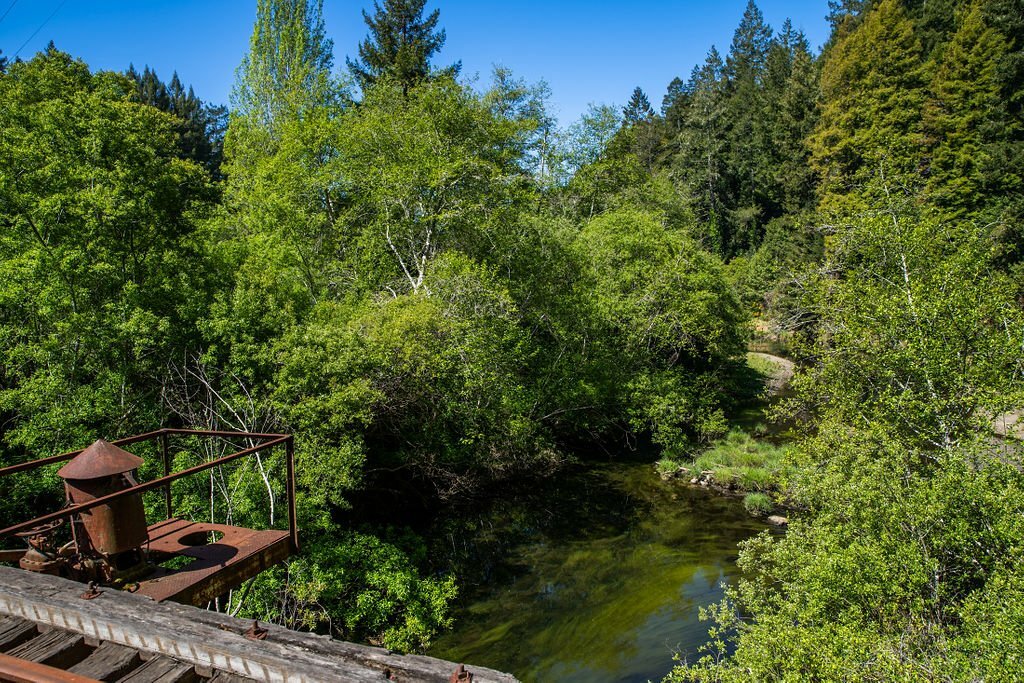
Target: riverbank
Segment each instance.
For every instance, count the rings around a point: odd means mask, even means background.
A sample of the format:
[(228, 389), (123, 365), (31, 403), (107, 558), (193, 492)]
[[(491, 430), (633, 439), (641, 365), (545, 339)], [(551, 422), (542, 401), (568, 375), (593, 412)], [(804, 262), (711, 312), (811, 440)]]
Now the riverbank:
[(663, 480), (675, 479), (722, 494), (742, 498), (745, 509), (753, 516), (773, 519), (775, 523), (786, 519), (777, 513), (785, 510), (787, 481), (792, 473), (787, 452), (789, 440), (785, 425), (773, 424), (768, 417), (769, 410), (786, 392), (796, 369), (792, 360), (761, 351), (747, 353), (747, 366), (761, 377), (762, 391), (754, 402), (741, 412), (741, 419), (734, 420), (735, 427), (704, 451), (685, 459), (662, 458), (654, 467)]

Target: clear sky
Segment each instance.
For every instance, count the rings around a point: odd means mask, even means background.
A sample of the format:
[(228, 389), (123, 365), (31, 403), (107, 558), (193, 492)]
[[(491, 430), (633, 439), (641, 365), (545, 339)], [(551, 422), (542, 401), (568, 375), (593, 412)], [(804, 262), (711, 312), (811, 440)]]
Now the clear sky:
[[(439, 8), (448, 39), (437, 65), (462, 59), (464, 76), (478, 75), (486, 81), (493, 65), (500, 64), (529, 81), (546, 80), (552, 89), (554, 107), (563, 125), (575, 120), (590, 103), (623, 104), (637, 84), (645, 90), (655, 108), (659, 107), (667, 85), (675, 75), (685, 79), (714, 43), (724, 55), (747, 0), (638, 0), (614, 2), (599, 0), (428, 0), (427, 9)], [(151, 65), (166, 82), (176, 69), (184, 83), (193, 85), (198, 96), (213, 103), (227, 103), (237, 66), (246, 50), (254, 19), (257, 0), (0, 0), (0, 45), (3, 55), (29, 58), (52, 39), (60, 49), (85, 60), (93, 69), (125, 69), (132, 62), (138, 68)], [(358, 43), (367, 34), (360, 9), (372, 7), (372, 0), (325, 0), (325, 26), (335, 45), (336, 68), (343, 68), (346, 55), (355, 56)], [(806, 33), (814, 49), (827, 39), (827, 0), (759, 0), (759, 6), (774, 29), (788, 17)]]

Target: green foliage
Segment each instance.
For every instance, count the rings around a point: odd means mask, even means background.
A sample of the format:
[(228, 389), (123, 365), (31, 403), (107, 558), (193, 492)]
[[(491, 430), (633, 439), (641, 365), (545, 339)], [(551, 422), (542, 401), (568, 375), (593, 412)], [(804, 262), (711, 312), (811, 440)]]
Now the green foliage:
[(755, 619), (740, 623), (729, 605), (717, 614), (721, 626), (738, 628), (741, 635), (733, 658), (715, 665), (716, 647), (686, 675), (696, 679), (737, 680), (835, 678), (852, 669), (864, 679), (916, 679), (922, 670), (957, 678), (998, 677), (1006, 661), (991, 655), (998, 644), (1009, 645), (1001, 654), (1012, 658), (1017, 643), (982, 644), (981, 631), (990, 633), (1018, 608), (1011, 591), (1001, 596), (1010, 607), (979, 614), (978, 605), (992, 599), (992, 591), (1001, 587), (1022, 538), (1018, 500), (1021, 473), (1001, 462), (964, 450), (942, 459), (933, 471), (912, 473), (922, 454), (910, 453), (880, 435), (851, 444), (849, 431), (828, 444), (830, 463), (826, 471), (815, 473), (829, 499), (811, 521), (791, 523), (786, 537), (774, 540), (766, 534), (746, 544), (740, 558), (747, 577), (730, 597)]
[(279, 378), (281, 411), (309, 437), (301, 452), (306, 453), (308, 487), (329, 499), (358, 482), (364, 443), (368, 442), (373, 468), (385, 467), (390, 471), (406, 469), (437, 486), (443, 496), (470, 487), (482, 473), (496, 479), (546, 464), (554, 455), (539, 438), (536, 424), (528, 417), (534, 401), (520, 381), (529, 363), (529, 343), (519, 326), (515, 305), (492, 276), (463, 256), (451, 255), (440, 257), (426, 283), (432, 295), (412, 293), (352, 308), (322, 303), (306, 326), (283, 340), (284, 362)]
[(179, 121), (179, 146), (182, 157), (204, 165), (214, 177), (218, 177), (223, 151), (223, 140), (227, 119), (227, 111), (225, 107), (204, 104), (194, 93), (191, 87), (186, 91), (175, 71), (169, 84), (164, 84), (153, 70), (146, 66), (141, 75), (131, 65), (125, 75), (136, 82), (136, 94), (138, 101), (174, 115)]
[(681, 232), (667, 229), (649, 214), (624, 210), (594, 219), (585, 226), (576, 245), (593, 279), (588, 284), (595, 308), (620, 367), (629, 368), (620, 401), (625, 400), (633, 426), (652, 429), (656, 442), (677, 448), (689, 440), (704, 441), (725, 430), (721, 401), (727, 369), (743, 348), (743, 312), (723, 276), (720, 262)]
[[(803, 410), (815, 416), (814, 431), (793, 451), (794, 477), (790, 492), (809, 513), (780, 538), (762, 537), (747, 544), (740, 557), (746, 577), (714, 615), (722, 629), (736, 628), (737, 637), (720, 635), (703, 660), (677, 676), (723, 680), (833, 678), (854, 667), (859, 678), (915, 678), (921, 671), (986, 678), (1005, 670), (977, 634), (1004, 621), (1003, 611), (979, 612), (1005, 580), (1023, 539), (1018, 491), (1024, 480), (1009, 451), (992, 447), (989, 417), (1021, 401), (1020, 339), (1024, 333), (1024, 318), (1004, 274), (993, 267), (998, 254), (984, 229), (968, 223), (947, 223), (928, 211), (894, 201), (852, 218), (830, 238), (821, 277), (810, 285), (818, 332), (810, 357), (814, 361), (795, 383)], [(720, 661), (724, 649), (735, 647), (734, 656)], [(739, 622), (740, 610), (754, 619)]]
[(196, 164), (179, 158), (175, 137), (177, 125), (171, 116), (133, 101), (134, 83), (113, 73), (91, 74), (84, 64), (52, 49), (29, 61), (16, 63), (0, 81), (0, 243), (0, 410), (5, 416), (4, 446), (39, 456), (51, 450), (87, 444), (99, 435), (112, 436), (160, 423), (157, 395), (165, 362), (197, 339), (196, 316), (205, 287), (196, 223), (213, 198), (206, 173)]
[(743, 500), (744, 508), (751, 514), (760, 516), (769, 514), (774, 509), (774, 504), (771, 498), (767, 494), (761, 493), (748, 493)]
[(643, 90), (638, 86), (634, 90), (628, 103), (623, 109), (623, 120), (625, 125), (632, 125), (649, 119), (654, 116), (654, 111), (650, 104), (650, 102)]
[(1013, 403), (1021, 370), (1017, 334), (1023, 319), (1008, 276), (993, 267), (998, 254), (984, 227), (964, 222), (945, 222), (936, 211), (923, 211), (894, 197), (893, 202), (866, 212), (828, 238), (827, 256), (807, 303), (819, 322), (814, 369), (794, 384), (799, 388), (818, 387), (808, 399), (815, 410), (826, 408), (838, 420), (852, 425), (883, 421), (913, 443), (945, 447), (968, 436), (984, 424), (986, 411), (1000, 412)]
[(402, 95), (398, 84), (384, 81), (367, 92), (361, 105), (341, 126), (339, 143), (346, 151), (338, 172), (347, 180), (347, 193), (352, 203), (345, 217), (349, 227), (345, 250), (351, 254), (352, 276), (359, 291), (420, 292), (433, 257), (447, 250), (458, 250), (485, 261), (501, 242), (505, 226), (512, 224), (530, 196), (530, 182), (519, 163), (528, 141), (522, 122), (497, 117), (473, 92), (446, 78), (439, 78)]
[[(372, 18), (364, 9), (363, 18), (370, 31), (369, 35), (359, 46), (359, 61), (348, 60), (348, 67), (364, 92), (382, 79), (387, 77), (400, 84), (404, 92), (431, 76), (431, 57), (443, 47), (446, 37), (444, 29), (436, 30), (440, 11), (436, 9), (424, 18), (422, 13), (427, 0), (384, 0), (383, 7), (375, 0)], [(446, 76), (455, 77), (461, 66), (457, 64), (441, 72)]]
[(823, 99), (818, 126), (808, 141), (812, 151), (811, 164), (820, 173), (822, 185), (820, 193), (824, 207), (842, 208), (846, 195), (860, 191), (870, 178), (882, 176), (891, 184), (914, 184), (915, 174), (921, 162), (921, 112), (926, 94), (922, 48), (912, 22), (898, 0), (884, 0), (866, 14), (858, 28), (841, 38), (831, 49), (822, 67), (821, 86)]
[[(417, 567), (417, 557), (422, 555), (422, 547), (408, 538), (385, 540), (373, 535), (352, 531), (313, 540), (300, 557), (290, 560), (285, 568), (275, 568), (258, 576), (251, 591), (242, 604), (241, 615), (262, 620), (282, 620), (288, 627), (322, 631), (347, 640), (368, 641), (399, 652), (411, 652), (424, 650), (438, 632), (450, 626), (449, 603), (457, 596), (453, 577), (424, 577)], [(412, 553), (406, 549), (411, 542), (413, 546)]]
[(333, 61), (332, 42), (326, 37), (322, 13), (323, 0), (257, 0), (256, 20), (250, 42), (250, 50), (238, 70), (236, 85), (232, 95), (233, 114), (250, 121), (250, 125), (273, 133), (279, 123), (292, 121), (310, 108), (320, 105), (334, 96), (330, 86), (330, 69)]
[(1003, 99), (1001, 75), (999, 69), (1009, 49), (1006, 39), (987, 23), (981, 3), (973, 3), (964, 13), (957, 29), (943, 50), (931, 84), (931, 94), (925, 114), (925, 127), (934, 143), (926, 191), (931, 201), (958, 216), (973, 212), (994, 200), (1000, 204), (1020, 194), (1022, 180), (1019, 171), (1005, 164), (1008, 142), (1018, 133), (1020, 124), (1009, 117)]

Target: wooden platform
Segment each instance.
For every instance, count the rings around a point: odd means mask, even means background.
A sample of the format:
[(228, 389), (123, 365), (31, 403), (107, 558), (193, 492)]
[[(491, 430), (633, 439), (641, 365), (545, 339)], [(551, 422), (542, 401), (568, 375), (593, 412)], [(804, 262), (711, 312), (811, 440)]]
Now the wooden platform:
[[(0, 671), (9, 666), (36, 673), (11, 680), (79, 683), (102, 680), (148, 683), (269, 681), (286, 683), (343, 682), (361, 683), (386, 681), (448, 683), (458, 664), (419, 655), (398, 655), (383, 649), (333, 640), (329, 637), (291, 631), (268, 624), (265, 640), (249, 640), (243, 635), (253, 623), (175, 602), (158, 602), (141, 595), (105, 588), (95, 599), (83, 599), (84, 586), (74, 581), (0, 566)], [(475, 683), (516, 683), (514, 676), (482, 667), (466, 665)], [(47, 670), (61, 677), (45, 677)]]
[(290, 555), (289, 532), (274, 530), (260, 531), (220, 524), (198, 523), (171, 517), (148, 528), (150, 560), (158, 565), (177, 557), (192, 560), (189, 564), (179, 568), (159, 567), (156, 573), (139, 582), (138, 592), (159, 601), (167, 600), (201, 606), (286, 558)]

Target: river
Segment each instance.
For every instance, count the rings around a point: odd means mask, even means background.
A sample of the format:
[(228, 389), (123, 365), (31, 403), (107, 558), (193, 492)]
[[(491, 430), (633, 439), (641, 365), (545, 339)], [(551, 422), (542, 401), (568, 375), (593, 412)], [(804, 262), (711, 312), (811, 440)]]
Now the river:
[(437, 640), (428, 654), (455, 661), (465, 661), (510, 672), (525, 682), (574, 681), (590, 683), (659, 681), (673, 667), (675, 653), (694, 655), (707, 636), (708, 623), (698, 620), (698, 608), (722, 598), (721, 583), (736, 580), (737, 543), (767, 527), (746, 514), (739, 499), (726, 498), (676, 482), (662, 482), (649, 460), (591, 463), (562, 473), (548, 483), (527, 490), (509, 492), (472, 511), (463, 511), (440, 521), (433, 530), (434, 552), (460, 573), (462, 589), (454, 629)]

